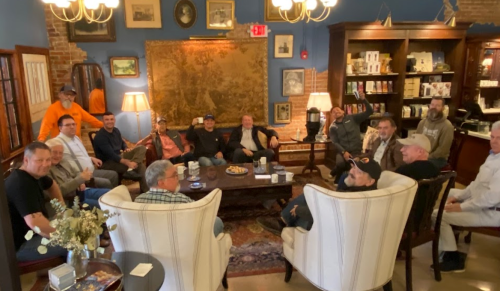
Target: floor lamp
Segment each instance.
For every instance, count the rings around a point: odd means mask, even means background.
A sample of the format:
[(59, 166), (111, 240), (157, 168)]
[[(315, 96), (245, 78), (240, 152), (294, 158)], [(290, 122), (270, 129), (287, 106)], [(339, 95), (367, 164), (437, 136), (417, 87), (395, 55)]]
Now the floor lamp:
[(137, 119), (138, 129), (139, 141), (141, 138), (140, 123), (139, 116), (139, 112), (149, 110), (150, 108), (146, 94), (142, 92), (129, 92), (125, 93), (122, 105), (122, 112), (135, 112)]

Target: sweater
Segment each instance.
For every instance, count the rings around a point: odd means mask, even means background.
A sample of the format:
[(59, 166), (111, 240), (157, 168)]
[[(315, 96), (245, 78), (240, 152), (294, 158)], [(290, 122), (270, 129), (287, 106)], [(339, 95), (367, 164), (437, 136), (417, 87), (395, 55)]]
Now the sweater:
[(431, 150), (429, 154), (429, 159), (437, 159), (441, 158), (447, 160), (450, 153), (450, 150), (454, 136), (454, 128), (450, 121), (444, 116), (440, 119), (433, 121), (427, 118), (419, 122), (416, 133), (422, 134), (426, 135), (429, 139), (431, 143)]
[(98, 131), (94, 139), (94, 148), (96, 157), (104, 162), (111, 160), (119, 163), (122, 158), (120, 152), (121, 151), (127, 149), (127, 147), (121, 136), (120, 131), (115, 127), (111, 133), (102, 128)]
[(186, 136), (187, 140), (194, 142), (195, 147), (194, 151), (194, 155), (197, 160), (201, 157), (206, 157), (210, 158), (215, 156), (219, 151), (224, 154), (226, 145), (222, 134), (216, 129), (210, 132), (204, 128), (200, 128), (195, 130), (192, 124), (188, 129)]

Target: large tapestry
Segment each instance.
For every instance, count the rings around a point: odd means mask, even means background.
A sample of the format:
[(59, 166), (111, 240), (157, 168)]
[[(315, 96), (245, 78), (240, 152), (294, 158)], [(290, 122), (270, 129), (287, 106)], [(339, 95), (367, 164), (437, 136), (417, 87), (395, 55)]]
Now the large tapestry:
[(240, 125), (242, 115), (249, 114), (253, 116), (255, 125), (267, 125), (268, 116), (267, 39), (238, 39), (236, 40), (198, 40), (176, 41), (146, 41), (146, 53), (149, 87), (149, 95), (151, 106), (157, 115), (165, 116), (169, 128), (176, 129), (186, 129), (195, 117), (201, 117), (208, 113), (214, 114), (219, 128), (232, 127)]

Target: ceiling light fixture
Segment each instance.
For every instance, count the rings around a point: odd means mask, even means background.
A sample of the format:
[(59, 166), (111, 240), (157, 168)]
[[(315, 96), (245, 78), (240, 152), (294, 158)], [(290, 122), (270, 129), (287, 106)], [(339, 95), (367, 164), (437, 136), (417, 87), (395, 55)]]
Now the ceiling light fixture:
[[(292, 23), (296, 23), (305, 19), (307, 24), (311, 20), (315, 22), (320, 22), (326, 19), (329, 15), (332, 7), (333, 7), (337, 4), (338, 0), (276, 0), (272, 0), (273, 6), (278, 7), (280, 15), (285, 21)], [(288, 15), (288, 11), (295, 5), (297, 5), (300, 12), (298, 16), (294, 19), (290, 19)], [(319, 1), (323, 6), (323, 10), (319, 16), (315, 17), (312, 16), (312, 12), (317, 8)]]
[[(42, 0), (45, 4), (49, 4), (52, 12), (58, 19), (68, 22), (76, 22), (84, 19), (89, 23), (95, 22), (98, 23), (104, 23), (111, 19), (113, 13), (113, 9), (118, 7), (119, 3), (119, 0)], [(54, 10), (54, 6), (61, 9), (62, 13), (62, 16), (58, 15)]]

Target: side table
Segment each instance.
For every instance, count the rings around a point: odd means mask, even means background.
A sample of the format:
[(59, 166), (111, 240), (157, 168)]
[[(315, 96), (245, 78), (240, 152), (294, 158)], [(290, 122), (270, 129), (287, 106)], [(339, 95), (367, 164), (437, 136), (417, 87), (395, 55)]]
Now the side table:
[(303, 169), (302, 168), (302, 173), (303, 175), (306, 170), (310, 170), (311, 175), (314, 169), (315, 170), (319, 172), (320, 177), (322, 177), (320, 169), (316, 166), (315, 162), (315, 158), (314, 149), (316, 144), (327, 144), (331, 142), (331, 140), (319, 141), (307, 141), (299, 140), (294, 138), (290, 138), (294, 141), (295, 141), (300, 144), (309, 144), (310, 146), (310, 150), (309, 161), (307, 161)]

